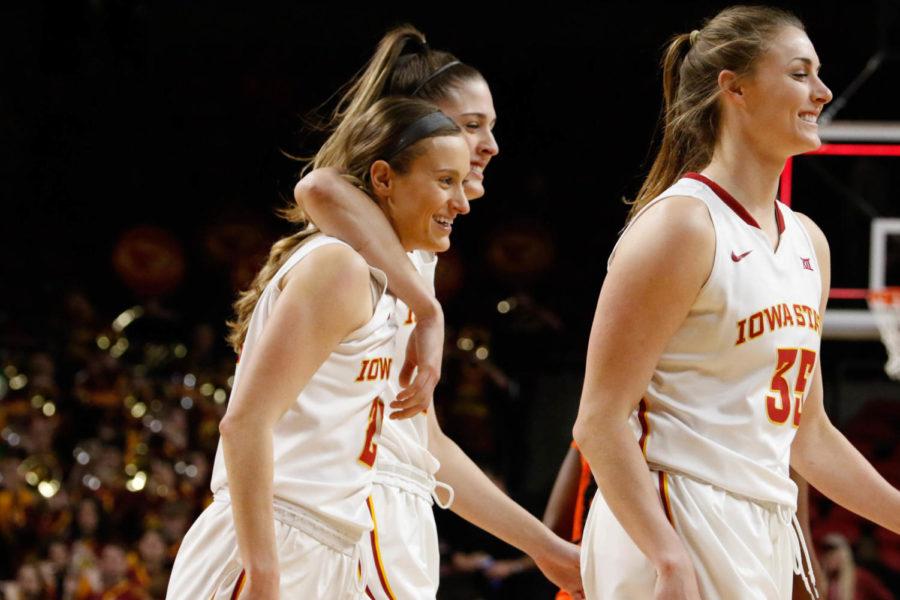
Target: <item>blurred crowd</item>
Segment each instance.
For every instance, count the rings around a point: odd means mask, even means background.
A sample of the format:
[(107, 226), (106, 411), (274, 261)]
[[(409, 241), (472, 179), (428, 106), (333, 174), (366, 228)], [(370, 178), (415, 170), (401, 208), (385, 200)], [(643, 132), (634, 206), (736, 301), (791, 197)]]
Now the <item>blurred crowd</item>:
[[(0, 600), (144, 600), (164, 598), (169, 573), (183, 533), (211, 499), (208, 483), (218, 436), (218, 422), (225, 411), (235, 359), (224, 343), (224, 326), (190, 322), (151, 302), (111, 314), (102, 314), (84, 294), (71, 292), (60, 305), (58, 314), (47, 316), (43, 338), (55, 341), (47, 346), (19, 337), (0, 351)], [(438, 405), (446, 430), (504, 486), (505, 465), (517, 440), (509, 438), (509, 404), (517, 383), (488, 357), (489, 332), (462, 328), (448, 343), (448, 363)], [(820, 543), (820, 557), (832, 580), (829, 599), (894, 598), (900, 570), (900, 543), (896, 537), (852, 517), (813, 495), (813, 528)], [(552, 591), (527, 557), (442, 513), (442, 598), (552, 598)], [(849, 432), (880, 468), (890, 470), (898, 451), (895, 433), (900, 425), (900, 412), (889, 401), (851, 420)]]

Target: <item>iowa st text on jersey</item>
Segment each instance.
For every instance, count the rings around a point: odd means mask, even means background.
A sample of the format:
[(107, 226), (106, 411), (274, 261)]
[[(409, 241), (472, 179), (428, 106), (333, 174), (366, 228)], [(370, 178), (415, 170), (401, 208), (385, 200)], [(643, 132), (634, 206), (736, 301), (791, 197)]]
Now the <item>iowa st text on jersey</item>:
[(773, 331), (786, 327), (804, 327), (814, 330), (821, 335), (821, 316), (817, 310), (807, 305), (780, 303), (756, 312), (748, 317), (737, 322), (738, 337), (734, 345), (741, 345), (749, 339), (757, 338), (766, 332)]

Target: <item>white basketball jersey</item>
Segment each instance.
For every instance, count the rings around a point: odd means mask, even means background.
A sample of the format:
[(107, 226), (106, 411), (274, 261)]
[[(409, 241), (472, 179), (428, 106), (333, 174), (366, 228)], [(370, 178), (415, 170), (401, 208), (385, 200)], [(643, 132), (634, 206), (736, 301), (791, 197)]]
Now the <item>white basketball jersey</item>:
[[(392, 361), (393, 339), (396, 329), (390, 318), (394, 308), (394, 298), (386, 293), (386, 276), (370, 266), (373, 282), (373, 315), (369, 321), (340, 342), (306, 385), (294, 403), (273, 427), (274, 469), (274, 498), (302, 507), (319, 516), (326, 522), (352, 535), (360, 534), (373, 528), (366, 501), (371, 489), (375, 458), (385, 404), (383, 394), (394, 366)], [(242, 367), (252, 354), (280, 294), (279, 283), (288, 271), (310, 253), (327, 244), (345, 244), (334, 238), (320, 235), (308, 241), (292, 254), (264, 289), (254, 310), (235, 375), (234, 388), (241, 385)], [(213, 469), (211, 488), (214, 493), (227, 485), (227, 474), (220, 440)]]
[(649, 464), (659, 469), (679, 472), (751, 499), (795, 507), (797, 490), (789, 475), (790, 448), (812, 380), (820, 346), (821, 318), (819, 311), (822, 286), (815, 251), (807, 232), (792, 210), (780, 202), (773, 203), (781, 239), (776, 250), (750, 214), (724, 190), (700, 174), (688, 173), (647, 206), (672, 195), (699, 198), (707, 207), (715, 229), (716, 247), (712, 270), (686, 318), (661, 355), (645, 395), (630, 422)]
[[(428, 450), (428, 431), (427, 416), (422, 413), (411, 418), (398, 420), (386, 419), (383, 426), (379, 451), (379, 458), (397, 461), (417, 468), (432, 475), (439, 469), (439, 462)], [(415, 327), (415, 316), (410, 308), (398, 298), (393, 318), (398, 329), (396, 336), (393, 356), (395, 367), (391, 372), (388, 389), (385, 394), (386, 405), (392, 402), (401, 388), (399, 381), (399, 374), (405, 359), (408, 340)], [(418, 250), (407, 254), (421, 276), (433, 290), (437, 257), (432, 253)]]

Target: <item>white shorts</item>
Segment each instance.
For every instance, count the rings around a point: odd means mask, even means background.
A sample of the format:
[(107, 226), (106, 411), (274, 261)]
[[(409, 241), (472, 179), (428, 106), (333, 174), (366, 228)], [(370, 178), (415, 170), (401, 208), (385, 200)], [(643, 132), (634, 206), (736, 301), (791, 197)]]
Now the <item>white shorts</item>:
[[(343, 600), (356, 600), (366, 598), (359, 578), (359, 546), (308, 515), (286, 510), (283, 505), (276, 504), (275, 530), (280, 572), (280, 597), (286, 599), (333, 598)], [(171, 600), (233, 600), (238, 598), (245, 582), (245, 573), (240, 559), (230, 502), (217, 495), (216, 499), (200, 516), (187, 533), (179, 549), (170, 578), (166, 599)]]
[[(650, 471), (667, 515), (685, 544), (694, 565), (701, 597), (707, 600), (737, 599), (748, 600), (787, 600), (791, 599), (793, 574), (802, 567), (801, 548), (793, 512), (790, 508), (772, 504), (766, 505), (733, 495), (719, 488), (677, 474)], [(598, 491), (589, 511), (582, 544), (581, 570), (586, 598), (590, 600), (641, 600), (653, 597), (656, 575), (655, 568), (622, 528)]]
[(376, 465), (376, 475), (369, 504), (375, 526), (362, 549), (362, 558), (365, 563), (367, 597), (377, 600), (434, 600), (438, 589), (440, 561), (437, 533), (432, 507), (433, 499), (434, 479), (426, 473), (408, 465), (379, 459)]

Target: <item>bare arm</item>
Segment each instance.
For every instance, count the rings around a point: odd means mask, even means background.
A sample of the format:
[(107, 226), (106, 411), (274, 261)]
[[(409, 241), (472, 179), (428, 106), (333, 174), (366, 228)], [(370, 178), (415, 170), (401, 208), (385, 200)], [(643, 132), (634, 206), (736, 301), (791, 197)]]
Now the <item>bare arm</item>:
[[(368, 268), (360, 257), (344, 246), (333, 245), (319, 249), (305, 258), (286, 276), (283, 290), (255, 350), (247, 359), (239, 385), (234, 391), (220, 429), (239, 551), (248, 576), (250, 589), (264, 597), (277, 597), (279, 571), (274, 529), (273, 498), (273, 456), (272, 429), (340, 340), (367, 321), (372, 313)], [(344, 300), (336, 303), (334, 297)]]
[(543, 522), (549, 529), (564, 539), (572, 540), (573, 517), (577, 500), (578, 490), (581, 471), (581, 463), (578, 450), (574, 447), (570, 446), (561, 466), (553, 487), (544, 513)]
[(401, 384), (407, 385), (414, 366), (418, 368), (416, 378), (408, 388), (403, 390), (391, 406), (397, 410), (390, 418), (409, 417), (427, 409), (440, 376), (444, 336), (444, 321), (442, 309), (429, 288), (408, 258), (396, 234), (382, 211), (369, 196), (346, 181), (335, 168), (324, 168), (311, 171), (294, 188), (295, 199), (322, 231), (345, 241), (355, 248), (368, 262), (386, 273), (391, 291), (411, 308), (415, 314), (417, 323), (401, 374)]
[(665, 515), (650, 477), (647, 463), (627, 421), (645, 392), (659, 358), (668, 342), (683, 322), (712, 268), (715, 246), (715, 236), (708, 212), (700, 201), (692, 198), (672, 197), (647, 210), (621, 239), (612, 265), (601, 289), (589, 342), (585, 380), (573, 437), (592, 468), (598, 487), (612, 512), (637, 546), (658, 570), (657, 597), (699, 598), (695, 576), (686, 549)]
[(461, 517), (531, 556), (542, 571), (553, 583), (568, 591), (575, 597), (582, 597), (582, 587), (579, 569), (579, 552), (578, 547), (557, 537), (536, 518), (501, 491), (461, 449), (440, 428), (433, 410), (428, 412), (429, 426), (429, 449), (441, 463), (437, 478), (453, 487), (455, 496), (451, 509)]
[[(844, 436), (833, 425), (824, 410), (821, 368), (819, 363), (814, 374), (811, 391), (803, 404), (801, 423), (792, 446), (791, 459), (792, 467), (807, 481), (836, 503), (896, 533), (900, 533), (900, 492), (881, 476)], [(814, 244), (823, 284), (820, 314), (824, 315), (830, 287), (830, 252), (824, 234), (810, 219), (800, 215)]]

